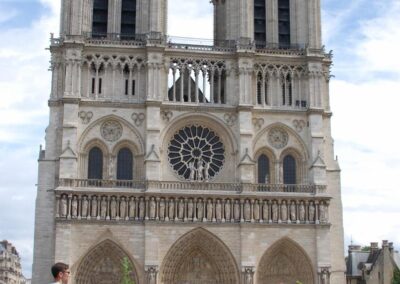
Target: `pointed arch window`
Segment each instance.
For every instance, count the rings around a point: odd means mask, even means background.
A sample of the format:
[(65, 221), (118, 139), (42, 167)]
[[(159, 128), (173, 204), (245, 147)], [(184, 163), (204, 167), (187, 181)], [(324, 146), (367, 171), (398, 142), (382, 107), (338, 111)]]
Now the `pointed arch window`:
[(100, 148), (96, 147), (94, 147), (89, 151), (88, 166), (88, 179), (102, 179), (103, 177), (103, 154)]
[(283, 161), (283, 178), (284, 184), (291, 185), (296, 184), (296, 162), (295, 158), (291, 155), (286, 155)]
[(108, 21), (108, 0), (94, 0), (93, 4), (93, 8), (92, 29), (92, 37), (106, 37), (107, 35)]
[(133, 178), (133, 155), (130, 149), (126, 148), (122, 148), (118, 153), (117, 160), (117, 180), (132, 180)]
[(279, 47), (282, 48), (290, 48), (291, 41), (290, 40), (291, 35), (290, 32), (290, 1), (288, 0), (278, 0), (278, 21)]
[(254, 41), (255, 39), (256, 46), (260, 48), (265, 47), (266, 43), (266, 0), (254, 0)]
[(266, 184), (270, 183), (270, 162), (268, 157), (264, 154), (262, 154), (258, 159), (257, 163), (258, 171), (258, 183), (261, 184)]
[(121, 19), (121, 39), (129, 40), (130, 39), (134, 39), (134, 38), (136, 31), (136, 0), (122, 0)]

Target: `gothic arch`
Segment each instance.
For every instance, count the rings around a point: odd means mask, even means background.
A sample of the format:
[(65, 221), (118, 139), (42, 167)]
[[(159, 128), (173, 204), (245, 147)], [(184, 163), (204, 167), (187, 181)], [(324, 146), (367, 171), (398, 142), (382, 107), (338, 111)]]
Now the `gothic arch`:
[(239, 283), (239, 274), (236, 262), (230, 251), (222, 241), (214, 235), (204, 229), (200, 228), (191, 231), (180, 238), (175, 243), (170, 249), (164, 259), (161, 269), (161, 283), (166, 284), (172, 284), (185, 283), (189, 284), (196, 283), (195, 280), (202, 280), (206, 283), (219, 284), (224, 284)]
[[(296, 145), (290, 145), (288, 146), (293, 148), (296, 147), (298, 152), (300, 152), (304, 158), (305, 159), (309, 158), (309, 154), (305, 143), (295, 130), (294, 130), (288, 126), (282, 123), (273, 123), (262, 130), (254, 137), (253, 144), (253, 150), (258, 151), (266, 144), (258, 145), (260, 140), (264, 137), (265, 137), (269, 130), (275, 127), (278, 127), (284, 129), (289, 135), (289, 143), (290, 141), (290, 137), (294, 138), (294, 141)], [(281, 156), (280, 155), (279, 151), (275, 151), (277, 156)], [(282, 149), (285, 150), (286, 148)]]
[[(121, 123), (124, 129), (130, 131), (129, 135), (130, 134), (134, 136), (133, 138), (138, 150), (138, 154), (144, 154), (144, 142), (142, 137), (139, 132), (131, 123), (124, 119), (118, 116), (114, 115), (107, 115), (109, 116), (102, 117), (92, 122), (83, 132), (80, 136), (79, 140), (78, 141), (78, 149), (83, 149), (84, 144), (87, 144), (87, 140), (91, 131), (95, 129), (97, 127), (101, 127), (102, 123), (108, 120), (115, 120)], [(95, 136), (100, 137), (100, 132), (95, 134)], [(124, 136), (120, 139), (125, 139), (131, 140), (125, 137)]]
[(80, 168), (79, 175), (80, 173), (81, 178), (87, 178), (88, 176), (88, 172), (89, 154), (90, 150), (94, 148), (95, 147), (99, 148), (102, 152), (103, 158), (103, 172), (102, 176), (105, 177), (108, 169), (107, 158), (109, 155), (109, 150), (106, 144), (101, 140), (97, 138), (94, 138), (86, 143), (82, 149), (82, 150), (79, 156)]
[(106, 239), (93, 248), (82, 258), (77, 267), (75, 277), (75, 284), (98, 284), (121, 283), (122, 269), (122, 263), (125, 257), (127, 258), (131, 264), (132, 270), (132, 279), (138, 284), (139, 275), (134, 261), (118, 244), (108, 239)]
[(291, 284), (299, 281), (304, 284), (314, 284), (314, 274), (311, 261), (309, 257), (302, 247), (292, 240), (288, 238), (283, 238), (271, 246), (263, 255), (259, 263), (257, 271), (257, 284)]
[[(113, 160), (113, 165), (116, 170), (117, 170), (118, 160), (118, 154), (121, 149), (126, 148), (130, 150), (133, 155), (133, 175), (134, 179), (140, 179), (144, 176), (143, 169), (143, 162), (144, 158), (143, 154), (140, 153), (137, 145), (132, 141), (131, 141), (124, 139), (116, 144), (113, 148), (111, 152), (111, 153)], [(116, 171), (114, 171), (115, 178), (116, 178)]]
[(269, 183), (274, 184), (272, 183), (277, 183), (275, 180), (275, 163), (277, 162), (277, 158), (273, 150), (268, 147), (264, 147), (260, 149), (259, 149), (254, 156), (254, 160), (256, 161), (255, 174), (256, 179), (258, 180), (258, 169), (259, 165), (258, 164), (258, 160), (261, 155), (266, 155), (264, 156), (268, 157), (270, 164), (270, 169), (269, 167), (270, 172)]

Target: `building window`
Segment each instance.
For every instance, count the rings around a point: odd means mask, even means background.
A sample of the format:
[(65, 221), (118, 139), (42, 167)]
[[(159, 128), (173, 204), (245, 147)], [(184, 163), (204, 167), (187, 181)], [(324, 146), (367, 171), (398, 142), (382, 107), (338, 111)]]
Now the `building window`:
[(265, 47), (266, 43), (266, 5), (265, 0), (254, 0), (254, 39), (257, 47)]
[(266, 184), (270, 183), (270, 166), (269, 159), (266, 155), (262, 154), (258, 159), (257, 163), (258, 171), (258, 183), (261, 184)]
[(92, 37), (104, 37), (107, 35), (108, 17), (108, 0), (94, 0), (93, 5), (93, 12), (92, 33)]
[(294, 157), (290, 155), (286, 155), (283, 161), (283, 178), (284, 184), (296, 184), (296, 162)]
[(282, 48), (290, 48), (290, 43), (291, 45), (290, 38), (290, 1), (288, 0), (278, 0), (278, 21), (279, 29), (278, 27), (279, 39), (279, 47)]
[(290, 74), (289, 74), (285, 76), (282, 76), (281, 81), (282, 79), (282, 105), (292, 106), (293, 100), (293, 96), (292, 79)]
[(122, 0), (121, 29), (121, 39), (127, 39), (125, 40), (134, 39), (135, 34), (136, 32), (136, 0)]
[(132, 180), (133, 178), (133, 155), (131, 151), (127, 148), (123, 148), (118, 152), (117, 163), (117, 180)]
[(102, 151), (98, 147), (94, 147), (89, 151), (88, 168), (88, 179), (102, 179), (103, 177), (103, 155)]
[(257, 104), (263, 105), (267, 105), (269, 104), (268, 97), (268, 78), (266, 74), (262, 74), (260, 71), (257, 75), (257, 90), (256, 88), (257, 96)]

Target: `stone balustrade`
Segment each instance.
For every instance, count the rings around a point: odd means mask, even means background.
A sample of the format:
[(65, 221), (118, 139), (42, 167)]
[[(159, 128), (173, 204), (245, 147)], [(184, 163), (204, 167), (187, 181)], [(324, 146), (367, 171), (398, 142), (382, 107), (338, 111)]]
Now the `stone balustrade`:
[(86, 221), (91, 220), (115, 222), (142, 222), (146, 221), (163, 222), (193, 222), (216, 223), (249, 223), (272, 224), (329, 224), (328, 212), (329, 206), (329, 198), (312, 196), (304, 197), (241, 197), (196, 196), (170, 195), (162, 193), (144, 193), (140, 192), (127, 194), (123, 193), (77, 192), (66, 191), (56, 189), (56, 220), (75, 220)]
[(171, 181), (135, 181), (113, 180), (100, 180), (78, 179), (59, 179), (59, 187), (80, 188), (96, 188), (139, 189), (143, 191), (160, 190), (175, 190), (198, 191), (211, 191), (242, 192), (265, 192), (288, 193), (302, 193), (311, 194), (326, 193), (326, 186), (322, 185), (302, 184), (291, 185), (281, 184), (258, 184), (234, 183), (195, 182)]

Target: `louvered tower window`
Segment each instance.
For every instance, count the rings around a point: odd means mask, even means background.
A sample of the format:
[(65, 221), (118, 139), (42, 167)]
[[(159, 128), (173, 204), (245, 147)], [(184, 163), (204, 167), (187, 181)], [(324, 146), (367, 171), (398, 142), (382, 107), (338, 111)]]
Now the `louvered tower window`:
[(92, 37), (105, 37), (107, 36), (108, 16), (108, 0), (94, 0), (93, 5), (93, 12), (92, 33)]
[(265, 184), (270, 183), (270, 171), (269, 158), (265, 155), (264, 154), (259, 157), (257, 162), (258, 170), (258, 183), (261, 184)]
[(279, 44), (280, 48), (289, 48), (291, 43), (290, 40), (290, 1), (288, 0), (278, 0), (278, 12), (279, 32), (278, 30), (279, 36)]
[(283, 176), (284, 184), (286, 184), (291, 185), (296, 184), (296, 162), (293, 156), (289, 155), (286, 155), (283, 161)]
[(122, 4), (121, 25), (121, 39), (134, 39), (134, 38), (136, 31), (136, 0), (122, 0)]
[(266, 0), (254, 0), (254, 39), (257, 47), (265, 47), (266, 43)]
[(133, 155), (131, 151), (127, 148), (123, 148), (118, 152), (117, 163), (117, 180), (132, 180), (133, 178)]
[(88, 179), (102, 179), (103, 175), (103, 154), (101, 150), (97, 147), (93, 147), (89, 152), (88, 167)]

